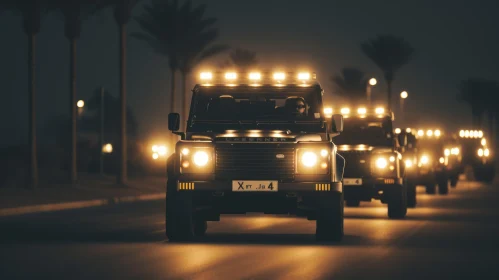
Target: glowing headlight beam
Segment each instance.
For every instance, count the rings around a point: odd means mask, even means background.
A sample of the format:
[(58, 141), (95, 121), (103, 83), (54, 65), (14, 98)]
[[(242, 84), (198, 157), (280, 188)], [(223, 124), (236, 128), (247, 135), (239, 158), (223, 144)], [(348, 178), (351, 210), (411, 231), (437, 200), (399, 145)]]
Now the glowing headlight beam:
[(316, 165), (317, 163), (317, 156), (315, 153), (311, 152), (305, 152), (302, 156), (301, 161), (304, 166), (308, 167), (312, 167)]
[(387, 167), (388, 163), (386, 159), (384, 158), (378, 158), (376, 161), (376, 166), (381, 169), (383, 169)]
[(421, 158), (420, 162), (423, 164), (428, 164), (429, 160), (429, 157), (425, 155), (424, 154)]
[(209, 159), (209, 157), (207, 153), (203, 151), (198, 151), (194, 154), (193, 159), (193, 160), (196, 165), (201, 167), (206, 165), (208, 163)]

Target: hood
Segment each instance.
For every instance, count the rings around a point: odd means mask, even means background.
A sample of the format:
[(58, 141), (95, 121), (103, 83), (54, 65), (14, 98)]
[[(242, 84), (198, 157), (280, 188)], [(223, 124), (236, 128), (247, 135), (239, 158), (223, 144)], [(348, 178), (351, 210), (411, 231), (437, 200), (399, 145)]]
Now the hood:
[(338, 149), (338, 151), (343, 152), (350, 152), (348, 151), (357, 152), (365, 152), (378, 153), (382, 153), (393, 152), (393, 149), (390, 147), (377, 147), (366, 145), (361, 145), (363, 144), (359, 145), (337, 145)]
[(222, 142), (303, 142), (318, 142), (327, 140), (321, 134), (313, 133), (314, 134), (298, 133), (293, 133), (289, 131), (277, 130), (227, 130), (223, 133), (214, 133), (210, 132), (202, 133), (192, 133), (187, 139), (194, 140), (198, 140)]

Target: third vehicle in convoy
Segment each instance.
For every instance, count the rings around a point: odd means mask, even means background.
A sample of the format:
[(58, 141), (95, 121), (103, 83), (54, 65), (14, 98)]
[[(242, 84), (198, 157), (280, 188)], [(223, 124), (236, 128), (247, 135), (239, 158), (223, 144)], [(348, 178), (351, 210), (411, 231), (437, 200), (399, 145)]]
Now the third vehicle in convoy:
[(475, 179), (484, 182), (492, 182), (495, 176), (495, 162), (491, 147), (490, 147), (487, 139), (482, 130), (461, 130), (459, 133), (459, 142), (462, 147), (462, 158), (461, 173), (465, 172), (465, 167), (469, 166), (473, 172)]

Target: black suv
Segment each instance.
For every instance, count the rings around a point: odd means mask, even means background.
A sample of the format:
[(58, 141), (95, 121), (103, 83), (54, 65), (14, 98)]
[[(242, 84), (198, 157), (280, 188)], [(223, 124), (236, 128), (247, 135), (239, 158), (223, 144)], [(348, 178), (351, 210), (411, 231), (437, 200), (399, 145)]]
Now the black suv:
[(465, 166), (469, 166), (472, 168), (475, 179), (479, 181), (488, 183), (492, 182), (495, 176), (495, 172), (496, 168), (495, 163), (495, 158), (489, 145), (488, 141), (489, 139), (485, 138), (482, 130), (461, 130), (459, 133), (459, 142), (462, 147), (462, 152), (461, 173), (464, 173)]
[(335, 140), (339, 151), (345, 159), (346, 163), (343, 182), (344, 186), (344, 194), (347, 206), (358, 207), (361, 201), (370, 201), (377, 198), (383, 203), (388, 204), (388, 217), (393, 218), (404, 218), (407, 212), (407, 191), (404, 179), (404, 165), (401, 159), (402, 157), (398, 150), (400, 146), (406, 144), (398, 142), (403, 141), (395, 137), (392, 124), (394, 118), (392, 112), (388, 112), (383, 108), (367, 108), (362, 107), (351, 113), (350, 108), (341, 108), (340, 112), (344, 117), (344, 131)]
[(447, 171), (447, 166), (444, 153), (446, 145), (447, 144), (442, 132), (438, 129), (426, 129), (428, 130), (420, 129), (417, 131), (418, 145), (418, 168), (417, 185), (421, 185), (425, 186), (427, 194), (436, 194), (436, 186), (438, 186), (438, 192), (441, 194), (448, 194), (448, 187), (449, 175)]
[(208, 221), (220, 221), (220, 214), (244, 214), (248, 212), (262, 212), (266, 214), (292, 214), (316, 221), (316, 239), (323, 241), (340, 241), (343, 236), (343, 190), (342, 181), (345, 160), (336, 153), (337, 149), (331, 139), (342, 131), (343, 120), (341, 115), (335, 115), (331, 123), (324, 118), (322, 100), (323, 90), (310, 73), (293, 74), (287, 73), (264, 74), (260, 73), (201, 73), (204, 82), (194, 87), (186, 131), (179, 133), (180, 117), (176, 112), (169, 115), (169, 130), (182, 138), (176, 143), (175, 152), (167, 161), (166, 234), (170, 241), (186, 241), (205, 234)]

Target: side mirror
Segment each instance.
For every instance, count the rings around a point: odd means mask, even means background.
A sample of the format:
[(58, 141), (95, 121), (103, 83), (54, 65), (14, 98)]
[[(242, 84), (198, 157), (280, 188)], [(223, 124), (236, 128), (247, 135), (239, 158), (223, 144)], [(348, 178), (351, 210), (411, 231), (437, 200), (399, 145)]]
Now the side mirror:
[(407, 146), (407, 135), (402, 133), (397, 135), (399, 144), (402, 148), (403, 147)]
[(332, 126), (331, 131), (337, 133), (339, 133), (343, 131), (343, 115), (339, 114), (334, 114), (332, 117)]
[(180, 114), (178, 113), (169, 113), (168, 118), (168, 129), (173, 132), (175, 132), (179, 130), (180, 124)]

